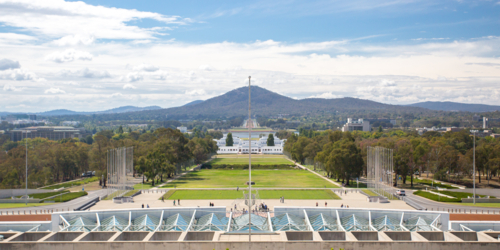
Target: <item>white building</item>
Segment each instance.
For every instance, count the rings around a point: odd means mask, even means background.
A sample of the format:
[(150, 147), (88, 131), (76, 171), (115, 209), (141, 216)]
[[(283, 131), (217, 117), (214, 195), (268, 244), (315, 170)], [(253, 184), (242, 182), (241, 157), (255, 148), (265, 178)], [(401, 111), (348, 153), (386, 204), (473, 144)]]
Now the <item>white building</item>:
[(218, 149), (217, 154), (249, 154), (249, 145), (251, 142), (251, 150), (253, 154), (283, 154), (283, 150), (284, 144), (286, 140), (282, 140), (276, 137), (274, 139), (275, 146), (267, 146), (267, 137), (263, 137), (258, 140), (253, 141), (241, 140), (240, 138), (233, 136), (233, 146), (226, 146), (226, 136), (218, 140), (214, 139), (217, 143)]
[(78, 121), (63, 121), (61, 125), (64, 126), (78, 126), (80, 122)]
[(188, 132), (187, 127), (177, 127), (178, 130), (182, 133), (187, 133)]
[(348, 118), (348, 120), (346, 124), (342, 127), (342, 132), (344, 132), (351, 131), (349, 132), (358, 131), (371, 131), (371, 127), (369, 121), (363, 121), (363, 119), (358, 119), (358, 121), (353, 121), (353, 119), (352, 118)]
[(483, 118), (483, 129), (487, 129), (488, 127), (488, 118), (484, 117)]

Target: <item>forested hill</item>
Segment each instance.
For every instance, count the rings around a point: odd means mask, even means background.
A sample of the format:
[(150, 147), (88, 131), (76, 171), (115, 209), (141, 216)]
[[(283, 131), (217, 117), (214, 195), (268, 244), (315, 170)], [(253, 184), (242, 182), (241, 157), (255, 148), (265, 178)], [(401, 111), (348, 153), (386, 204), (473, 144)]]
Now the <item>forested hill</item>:
[(483, 112), (500, 111), (500, 106), (487, 105), (481, 104), (470, 104), (451, 102), (423, 102), (417, 103), (408, 105), (408, 106), (419, 107), (428, 109), (432, 110), (451, 111), (457, 111), (478, 112)]
[[(391, 105), (365, 100), (353, 98), (323, 99), (317, 98), (313, 98), (298, 100), (278, 94), (257, 86), (252, 86), (251, 91), (252, 114), (263, 116), (274, 116), (278, 114), (285, 114), (299, 116), (310, 114), (311, 115), (318, 115), (336, 113), (347, 113), (354, 116), (359, 115), (364, 115), (368, 113), (392, 113), (396, 114), (407, 113), (424, 113), (433, 111), (417, 107)], [(105, 117), (95, 117), (100, 120), (175, 120), (209, 118), (222, 118), (238, 116), (244, 116), (248, 114), (248, 87), (242, 87), (228, 92), (222, 95), (200, 102), (173, 108), (116, 114), (110, 114)]]

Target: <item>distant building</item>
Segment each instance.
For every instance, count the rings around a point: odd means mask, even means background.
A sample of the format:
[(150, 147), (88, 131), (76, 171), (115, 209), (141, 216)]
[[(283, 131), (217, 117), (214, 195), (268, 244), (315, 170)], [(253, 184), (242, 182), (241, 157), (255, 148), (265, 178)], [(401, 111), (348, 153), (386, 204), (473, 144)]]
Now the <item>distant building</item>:
[(479, 115), (475, 114), (472, 119), (474, 121), (480, 121), (481, 119), (481, 117)]
[(491, 134), (490, 136), (494, 138), (500, 138), (500, 134)]
[(344, 132), (351, 131), (349, 132), (356, 131), (371, 131), (370, 121), (364, 121), (362, 118), (357, 121), (353, 121), (353, 119), (352, 118), (348, 118), (347, 122), (342, 128), (342, 132)]
[(19, 141), (25, 138), (31, 138), (31, 139), (40, 137), (41, 138), (46, 138), (50, 140), (54, 140), (55, 141), (67, 138), (75, 138), (79, 139), (88, 135), (84, 128), (77, 128), (61, 126), (38, 126), (36, 127), (30, 127), (19, 129), (17, 129), (10, 131), (11, 141)]
[(34, 121), (38, 120), (37, 119), (37, 115), (35, 114), (30, 114), (29, 116), (29, 120)]
[(78, 126), (80, 122), (78, 121), (64, 121), (60, 124), (63, 126), (74, 126), (72, 127)]
[(182, 133), (187, 133), (188, 132), (187, 127), (177, 127), (178, 130)]
[(217, 143), (218, 149), (217, 154), (249, 154), (249, 146), (251, 142), (251, 150), (252, 154), (283, 154), (283, 148), (286, 140), (282, 140), (276, 137), (274, 139), (275, 146), (267, 146), (267, 137), (263, 137), (256, 141), (252, 140), (252, 141), (241, 140), (241, 139), (233, 135), (233, 146), (226, 146), (226, 136), (218, 140), (214, 139)]
[(447, 130), (445, 131), (450, 132), (458, 132), (462, 129), (455, 127), (449, 127), (445, 129)]
[(2, 119), (0, 115), (0, 124), (2, 121)]
[(489, 128), (488, 127), (488, 118), (484, 117), (483, 118), (483, 129)]

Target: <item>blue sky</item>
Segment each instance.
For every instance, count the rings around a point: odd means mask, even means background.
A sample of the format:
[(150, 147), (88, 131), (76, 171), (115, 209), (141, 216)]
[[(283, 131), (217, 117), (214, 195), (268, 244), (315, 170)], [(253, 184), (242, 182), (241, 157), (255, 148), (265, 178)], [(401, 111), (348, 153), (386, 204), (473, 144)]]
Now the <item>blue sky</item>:
[(61, 108), (76, 110), (101, 110), (125, 105), (174, 107), (198, 99), (207, 99), (244, 85), (246, 77), (251, 74), (256, 84), (281, 94), (300, 99), (309, 97), (336, 98), (348, 96), (395, 104), (405, 104), (423, 101), (450, 101), (499, 105), (500, 61), (500, 0), (468, 1), (445, 0), (441, 1), (421, 0), (279, 1), (129, 1), (0, 0), (0, 111), (42, 111)]

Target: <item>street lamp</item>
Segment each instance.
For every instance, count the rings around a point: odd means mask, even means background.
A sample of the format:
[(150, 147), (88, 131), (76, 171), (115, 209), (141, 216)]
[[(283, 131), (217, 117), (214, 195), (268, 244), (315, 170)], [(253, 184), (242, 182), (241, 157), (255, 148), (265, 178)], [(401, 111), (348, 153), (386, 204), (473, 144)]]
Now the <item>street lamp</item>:
[[(25, 204), (27, 207), (28, 195), (28, 152), (27, 139), (27, 135), (29, 131), (27, 130), (25, 130), (26, 134), (25, 139), (26, 159), (26, 166), (25, 183), (26, 189)], [(22, 137), (22, 133), (21, 131), (21, 135)]]
[(470, 130), (471, 134), (472, 132), (474, 136), (473, 147), (473, 204), (475, 204), (475, 198), (476, 194), (475, 189), (475, 157), (475, 137), (478, 130)]
[(251, 188), (252, 184), (251, 179), (251, 139), (251, 124), (250, 126), (251, 118), (251, 76), (248, 77), (249, 81), (249, 99), (248, 118), (248, 122), (247, 122), (249, 137), (249, 183), (248, 181), (249, 187), (249, 203), (248, 201), (249, 207), (248, 213), (249, 217), (249, 250), (251, 249), (251, 226), (252, 228), (251, 220), (252, 194)]

